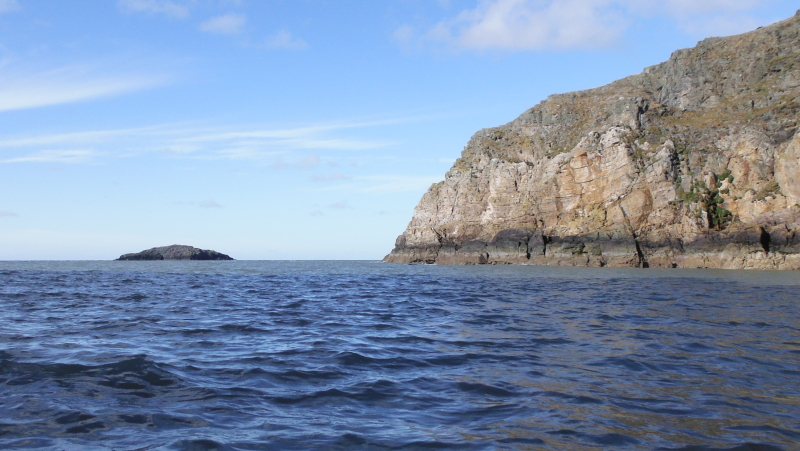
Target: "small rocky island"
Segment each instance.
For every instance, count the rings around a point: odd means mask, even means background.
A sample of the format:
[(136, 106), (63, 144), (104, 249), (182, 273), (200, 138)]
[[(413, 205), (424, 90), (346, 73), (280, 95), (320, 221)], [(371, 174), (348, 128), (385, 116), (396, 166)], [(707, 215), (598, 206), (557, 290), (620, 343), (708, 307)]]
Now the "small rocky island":
[(156, 247), (136, 253), (129, 253), (121, 256), (116, 260), (121, 261), (167, 260), (235, 260), (229, 256), (212, 250), (205, 250), (185, 245), (172, 245), (170, 246)]

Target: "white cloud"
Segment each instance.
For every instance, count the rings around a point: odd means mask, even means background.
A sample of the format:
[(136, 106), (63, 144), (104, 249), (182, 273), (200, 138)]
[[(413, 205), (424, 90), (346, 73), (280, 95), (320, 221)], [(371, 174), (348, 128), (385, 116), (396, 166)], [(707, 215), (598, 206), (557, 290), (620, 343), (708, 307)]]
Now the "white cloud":
[(189, 11), (188, 7), (172, 1), (164, 0), (117, 0), (118, 7), (124, 11), (129, 12), (142, 12), (158, 14), (162, 14), (170, 17), (179, 18), (184, 18), (189, 15)]
[(111, 96), (133, 91), (147, 89), (168, 83), (168, 77), (162, 76), (134, 75), (106, 75), (99, 72), (95, 67), (73, 66), (35, 73), (0, 73), (0, 112), (70, 103)]
[(40, 163), (80, 163), (90, 161), (96, 154), (90, 150), (42, 150), (28, 155), (1, 160), (2, 163), (25, 163), (29, 162)]
[(264, 47), (272, 49), (278, 49), (301, 50), (309, 47), (305, 41), (299, 38), (293, 36), (290, 32), (283, 30), (268, 38), (264, 42)]
[(212, 18), (204, 22), (200, 26), (200, 30), (211, 33), (224, 34), (238, 34), (242, 32), (246, 21), (246, 16), (242, 14), (236, 14), (232, 13)]
[(5, 217), (17, 217), (20, 215), (15, 212), (6, 210), (0, 210), (0, 218)]
[(509, 51), (598, 48), (610, 46), (617, 42), (631, 23), (643, 17), (663, 17), (675, 20), (682, 29), (693, 34), (727, 34), (745, 31), (758, 25), (754, 13), (766, 0), (506, 0), (480, 0), (475, 8), (463, 10), (454, 16), (439, 22), (422, 33), (417, 32), (409, 25), (400, 26), (393, 35), (394, 40), (403, 46), (434, 43), (454, 49), (483, 51), (494, 49)]
[[(463, 11), (455, 17), (438, 23), (423, 35), (424, 40), (438, 42), (461, 49), (485, 50), (489, 49), (520, 50), (531, 50), (549, 48), (591, 48), (605, 46), (615, 41), (626, 23), (619, 14), (604, 8), (611, 0), (564, 0), (543, 2), (530, 0), (483, 0), (476, 8)], [(396, 38), (408, 39), (409, 31), (401, 27), (396, 33)]]
[(0, 0), (0, 14), (16, 11), (22, 8), (17, 0)]

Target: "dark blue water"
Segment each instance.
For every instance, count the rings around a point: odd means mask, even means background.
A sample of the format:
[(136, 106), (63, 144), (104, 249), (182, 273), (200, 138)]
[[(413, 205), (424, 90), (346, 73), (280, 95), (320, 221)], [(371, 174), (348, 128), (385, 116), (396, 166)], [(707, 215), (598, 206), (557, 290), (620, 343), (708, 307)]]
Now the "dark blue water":
[(392, 265), (369, 262), (0, 262), (0, 449), (92, 450), (221, 449), (572, 449), (800, 450), (800, 278), (798, 273), (628, 270), (519, 267), (448, 267)]

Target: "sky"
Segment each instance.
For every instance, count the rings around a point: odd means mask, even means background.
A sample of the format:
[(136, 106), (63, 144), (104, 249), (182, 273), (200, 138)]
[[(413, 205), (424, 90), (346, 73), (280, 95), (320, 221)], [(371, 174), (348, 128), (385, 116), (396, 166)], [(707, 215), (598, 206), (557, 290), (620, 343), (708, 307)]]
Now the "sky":
[(795, 1), (773, 0), (84, 0), (80, 1), (0, 0), (0, 260), (103, 260), (157, 246), (185, 244), (226, 253), (237, 259), (379, 259), (389, 252), (411, 218), (414, 207), (431, 184), (442, 180), (475, 131), (507, 123), (551, 94), (598, 87), (668, 59), (673, 50), (690, 47), (706, 37), (740, 33), (790, 17), (799, 8)]

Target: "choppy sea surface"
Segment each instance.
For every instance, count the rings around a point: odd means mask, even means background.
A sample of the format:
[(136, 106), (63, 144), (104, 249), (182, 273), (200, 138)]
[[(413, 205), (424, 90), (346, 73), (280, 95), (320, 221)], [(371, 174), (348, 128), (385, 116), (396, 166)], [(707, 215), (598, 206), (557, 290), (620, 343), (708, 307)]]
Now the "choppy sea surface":
[(800, 450), (800, 273), (762, 272), (563, 268), (526, 266), (482, 267), (417, 266), (345, 261), (312, 262), (238, 261), (230, 262), (0, 262), (0, 448), (70, 450), (452, 449), (617, 450)]

